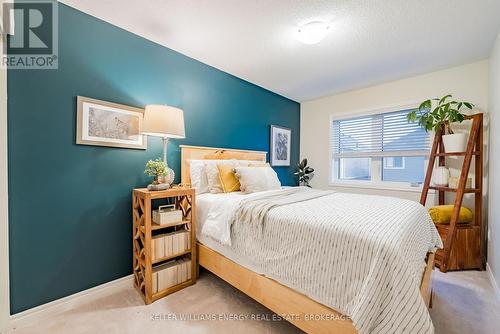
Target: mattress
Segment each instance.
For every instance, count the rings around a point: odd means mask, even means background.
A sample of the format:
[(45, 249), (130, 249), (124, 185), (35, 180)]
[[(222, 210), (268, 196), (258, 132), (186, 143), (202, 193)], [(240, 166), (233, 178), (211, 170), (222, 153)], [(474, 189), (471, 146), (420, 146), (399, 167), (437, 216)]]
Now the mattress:
[[(303, 202), (295, 203), (270, 209), (262, 226), (231, 220), (232, 215), (243, 199), (260, 195), (237, 193), (223, 194), (204, 194), (197, 196), (197, 237), (200, 242), (246, 268), (271, 278), (301, 293), (350, 317), (359, 333), (433, 333), (434, 329), (426, 306), (420, 295), (420, 285), (426, 253), (442, 246), (440, 238), (425, 208), (416, 202), (390, 197), (337, 193)], [(229, 223), (230, 243), (225, 239)]]

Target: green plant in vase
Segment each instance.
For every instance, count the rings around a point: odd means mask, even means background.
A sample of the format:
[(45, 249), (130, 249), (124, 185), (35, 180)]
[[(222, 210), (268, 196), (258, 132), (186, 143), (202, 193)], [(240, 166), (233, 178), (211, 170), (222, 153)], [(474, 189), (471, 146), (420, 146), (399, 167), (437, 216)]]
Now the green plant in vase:
[(443, 128), (443, 141), (446, 152), (461, 152), (465, 151), (467, 137), (467, 133), (455, 133), (452, 128), (452, 123), (460, 123), (464, 121), (465, 115), (460, 111), (467, 109), (472, 110), (475, 105), (469, 102), (452, 100), (452, 95), (447, 95), (441, 98), (430, 99), (423, 101), (417, 109), (408, 113), (407, 118), (409, 122), (417, 122), (427, 131), (436, 131)]
[(297, 166), (298, 167), (298, 171), (293, 174), (297, 175), (299, 180), (299, 184), (300, 186), (304, 186), (311, 187), (309, 184), (314, 175), (314, 169), (306, 165), (308, 163), (307, 159), (303, 159)]
[(153, 181), (147, 188), (152, 191), (165, 190), (169, 188), (168, 184), (159, 182), (159, 178), (167, 175), (167, 166), (164, 161), (160, 159), (150, 160), (146, 163), (146, 167), (144, 173), (149, 176), (154, 178)]

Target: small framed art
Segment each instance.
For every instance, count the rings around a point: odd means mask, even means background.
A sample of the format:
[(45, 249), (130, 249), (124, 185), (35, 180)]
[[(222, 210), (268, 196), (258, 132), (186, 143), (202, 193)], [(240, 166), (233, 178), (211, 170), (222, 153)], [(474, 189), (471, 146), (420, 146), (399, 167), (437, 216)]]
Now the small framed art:
[(271, 153), (270, 156), (272, 166), (290, 166), (291, 139), (291, 129), (274, 125), (271, 125), (270, 134), (270, 149)]

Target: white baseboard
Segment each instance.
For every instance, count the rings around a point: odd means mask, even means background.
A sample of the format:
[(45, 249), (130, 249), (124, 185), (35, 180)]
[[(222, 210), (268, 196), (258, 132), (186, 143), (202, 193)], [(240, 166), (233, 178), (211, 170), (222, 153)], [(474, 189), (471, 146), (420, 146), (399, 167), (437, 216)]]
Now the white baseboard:
[(490, 281), (495, 291), (496, 298), (500, 301), (500, 291), (499, 286), (498, 286), (492, 271), (490, 265), (489, 267), (489, 263), (487, 263), (486, 266), (486, 271), (488, 275)]
[(113, 294), (133, 284), (133, 275), (130, 275), (83, 291), (74, 294), (33, 308), (10, 316), (7, 327), (2, 330), (7, 330), (24, 325), (46, 319), (79, 306)]

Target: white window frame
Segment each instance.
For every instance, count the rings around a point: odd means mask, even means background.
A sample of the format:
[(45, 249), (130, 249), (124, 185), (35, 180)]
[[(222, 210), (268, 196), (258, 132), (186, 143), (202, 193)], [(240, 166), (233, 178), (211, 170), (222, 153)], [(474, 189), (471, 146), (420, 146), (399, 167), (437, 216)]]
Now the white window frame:
[[(375, 109), (371, 109), (353, 112), (337, 115), (331, 114), (329, 118), (329, 186), (336, 187), (375, 189), (414, 192), (422, 192), (422, 184), (416, 185), (409, 182), (404, 182), (384, 181), (381, 179), (382, 175), (383, 162), (382, 162), (384, 154), (363, 153), (343, 154), (342, 157), (349, 157), (350, 154), (354, 157), (362, 157), (364, 156), (372, 158), (371, 171), (372, 181), (358, 180), (341, 180), (335, 177), (335, 171), (337, 171), (336, 161), (333, 157), (332, 136), (333, 136), (332, 125), (334, 121), (353, 118), (380, 114), (418, 108), (419, 104), (417, 101), (404, 104), (396, 105)], [(391, 156), (425, 156), (424, 171), (426, 171), (429, 161), (430, 150), (427, 152), (407, 151), (391, 152)], [(433, 139), (431, 134), (429, 134), (431, 144)]]

